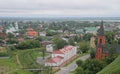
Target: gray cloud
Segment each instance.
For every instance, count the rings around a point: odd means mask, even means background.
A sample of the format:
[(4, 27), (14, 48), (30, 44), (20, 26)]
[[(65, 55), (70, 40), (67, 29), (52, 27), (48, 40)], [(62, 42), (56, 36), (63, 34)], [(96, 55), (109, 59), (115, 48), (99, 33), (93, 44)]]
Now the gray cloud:
[(21, 15), (21, 16), (28, 15), (72, 15), (89, 16), (98, 16), (115, 15), (119, 15), (120, 11), (120, 4), (119, 6), (120, 0), (0, 0), (0, 16), (11, 15), (16, 15), (14, 16)]

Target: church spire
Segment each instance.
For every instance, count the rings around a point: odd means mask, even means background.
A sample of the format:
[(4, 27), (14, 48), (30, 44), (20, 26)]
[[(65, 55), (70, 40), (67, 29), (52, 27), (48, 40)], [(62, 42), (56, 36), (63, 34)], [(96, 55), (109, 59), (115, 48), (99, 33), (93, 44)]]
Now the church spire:
[(98, 35), (104, 35), (104, 30), (103, 21), (101, 21), (100, 29), (98, 31)]

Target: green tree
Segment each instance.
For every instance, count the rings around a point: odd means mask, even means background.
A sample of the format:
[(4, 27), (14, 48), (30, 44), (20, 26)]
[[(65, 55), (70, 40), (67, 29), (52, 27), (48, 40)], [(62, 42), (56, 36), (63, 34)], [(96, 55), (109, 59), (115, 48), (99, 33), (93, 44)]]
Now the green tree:
[(35, 40), (27, 40), (23, 42), (18, 44), (17, 46), (16, 44), (16, 48), (21, 49), (28, 49), (40, 47), (40, 45), (39, 41)]
[(77, 36), (75, 36), (74, 41), (76, 42), (80, 42), (82, 39)]
[(107, 65), (114, 61), (118, 55), (116, 54), (114, 54), (114, 55), (106, 57), (105, 57), (101, 60), (107, 64)]
[(80, 67), (78, 67), (75, 71), (75, 73), (73, 74), (85, 74), (83, 69)]
[(118, 44), (120, 44), (120, 39), (118, 39)]
[(107, 64), (102, 61), (100, 61), (96, 59), (89, 59), (85, 61), (82, 67), (85, 72), (85, 74), (95, 74), (101, 70), (106, 66), (106, 65)]
[(10, 37), (10, 39), (15, 37), (12, 33), (8, 33), (7, 35), (9, 39)]
[(94, 35), (90, 33), (86, 33), (83, 37), (83, 40), (90, 41), (90, 38)]
[(51, 31), (50, 30), (46, 32), (47, 37), (48, 36), (52, 36), (57, 34), (57, 32)]
[(17, 44), (18, 42), (19, 41), (15, 38), (10, 38), (8, 41), (9, 44)]
[(92, 48), (90, 50), (90, 56), (91, 58), (95, 58), (96, 53), (96, 49)]
[(86, 53), (89, 49), (89, 43), (85, 41), (81, 41), (83, 42), (79, 42), (78, 45), (80, 47), (78, 51), (79, 54), (79, 52)]
[(73, 45), (74, 47), (75, 44), (73, 39), (71, 39), (73, 38), (69, 39), (69, 45)]
[(43, 41), (45, 37), (39, 36), (40, 37), (36, 38), (36, 40), (41, 41)]
[(106, 36), (107, 43), (112, 44), (113, 40), (114, 42), (115, 33), (113, 32), (106, 32), (105, 36)]
[(77, 60), (76, 63), (79, 67), (82, 67), (83, 63), (83, 61), (81, 60)]
[(64, 46), (68, 44), (66, 41), (58, 37), (54, 37), (53, 40), (53, 41), (55, 45), (55, 46), (56, 49), (60, 49), (64, 47)]

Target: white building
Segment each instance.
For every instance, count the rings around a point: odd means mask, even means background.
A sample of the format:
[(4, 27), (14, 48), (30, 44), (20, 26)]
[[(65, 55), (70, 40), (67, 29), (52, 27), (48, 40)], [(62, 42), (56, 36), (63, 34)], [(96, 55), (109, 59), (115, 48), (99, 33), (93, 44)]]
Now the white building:
[(66, 46), (63, 48), (58, 50), (54, 50), (52, 53), (52, 58), (51, 59), (46, 61), (45, 64), (45, 66), (60, 66), (61, 65), (72, 58), (72, 57), (76, 56), (77, 52), (77, 47), (69, 45), (67, 46)]
[(51, 44), (47, 45), (46, 46), (46, 51), (49, 52), (53, 52), (53, 45)]
[(11, 24), (7, 27), (6, 32), (7, 33), (13, 33), (19, 31), (19, 30), (18, 26), (17, 21), (13, 27), (13, 24)]
[(42, 36), (46, 36), (46, 32), (39, 32), (39, 35)]

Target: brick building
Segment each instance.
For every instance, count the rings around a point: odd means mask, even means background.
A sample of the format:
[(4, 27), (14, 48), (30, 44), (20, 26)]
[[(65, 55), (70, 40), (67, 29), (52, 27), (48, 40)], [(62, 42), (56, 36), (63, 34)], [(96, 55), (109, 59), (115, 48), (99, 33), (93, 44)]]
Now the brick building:
[(98, 40), (97, 44), (96, 57), (99, 61), (100, 60), (104, 57), (108, 56), (108, 49), (107, 51), (105, 44), (106, 46), (106, 38), (104, 33), (103, 20), (101, 23), (100, 29), (98, 31)]

